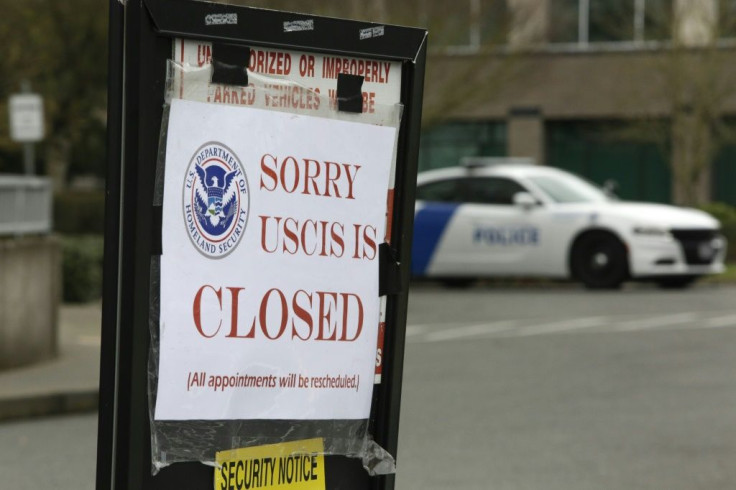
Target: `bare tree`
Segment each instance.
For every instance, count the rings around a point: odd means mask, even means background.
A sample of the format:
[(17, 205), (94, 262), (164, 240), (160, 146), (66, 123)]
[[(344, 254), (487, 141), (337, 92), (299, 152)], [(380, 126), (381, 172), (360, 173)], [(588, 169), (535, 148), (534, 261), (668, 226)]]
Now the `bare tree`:
[(726, 10), (722, 11), (722, 15), (716, 10), (719, 4), (716, 0), (700, 0), (687, 3), (681, 1), (673, 16), (673, 27), (674, 33), (672, 45), (662, 59), (663, 91), (671, 107), (673, 198), (678, 203), (693, 205), (703, 204), (709, 200), (711, 175), (710, 168), (719, 149), (726, 143), (733, 141), (733, 136), (725, 124), (724, 106), (727, 99), (736, 94), (736, 73), (733, 69), (733, 51), (719, 46), (718, 40), (721, 30), (734, 20), (726, 16)]
[[(733, 65), (734, 48), (719, 41), (723, 32), (732, 29), (736, 21), (725, 8), (726, 0), (678, 0), (672, 3), (660, 4), (660, 9), (647, 11), (648, 30), (659, 32), (657, 38), (668, 38), (656, 45), (656, 56), (650, 56), (649, 79), (655, 88), (654, 92), (661, 101), (662, 111), (643, 116), (617, 132), (620, 138), (656, 143), (668, 156), (672, 177), (672, 197), (674, 202), (683, 205), (700, 205), (710, 201), (711, 167), (714, 159), (723, 145), (735, 142), (734, 133), (727, 125), (725, 108), (736, 95), (736, 70)], [(648, 105), (638, 94), (631, 94), (628, 104), (634, 110), (638, 107)], [(631, 76), (645, 76), (640, 73)]]
[[(455, 2), (444, 0), (405, 0), (401, 2), (389, 2), (385, 0), (352, 0), (348, 2), (283, 0), (230, 0), (233, 3), (343, 17), (362, 20), (428, 28), (429, 33), (429, 60), (427, 67), (423, 113), (423, 126), (427, 127), (444, 121), (458, 108), (471, 107), (501, 91), (501, 87), (517, 76), (516, 50), (506, 48), (511, 23), (520, 26), (534, 25), (533, 29), (522, 29), (514, 40), (515, 49), (525, 49), (542, 41), (545, 11), (537, 0), (462, 0)], [(512, 20), (511, 9), (515, 13)]]
[[(18, 90), (21, 80), (30, 80), (33, 89), (45, 97), (46, 139), (41, 145), (47, 174), (51, 176), (56, 190), (63, 188), (66, 182), (71, 150), (91, 128), (104, 126), (106, 99), (107, 16), (105, 3), (97, 0), (71, 0), (64, 2), (49, 0), (28, 0), (24, 2), (0, 0), (3, 14), (3, 26), (0, 30), (0, 38), (6, 54), (0, 62), (0, 105), (3, 110), (8, 94)], [(3, 123), (0, 139), (0, 148), (10, 152), (18, 146), (9, 140)]]

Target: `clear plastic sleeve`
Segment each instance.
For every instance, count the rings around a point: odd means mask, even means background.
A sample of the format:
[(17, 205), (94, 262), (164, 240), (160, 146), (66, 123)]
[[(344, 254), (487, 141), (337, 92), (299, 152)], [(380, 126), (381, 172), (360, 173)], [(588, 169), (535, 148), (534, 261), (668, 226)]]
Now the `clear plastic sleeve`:
[[(148, 383), (153, 473), (174, 462), (196, 461), (215, 466), (216, 452), (233, 449), (322, 437), (326, 455), (342, 455), (360, 459), (369, 474), (389, 474), (395, 471), (394, 457), (374, 442), (370, 430), (370, 420), (194, 420), (178, 421), (156, 420), (154, 416), (158, 389), (160, 342), (160, 289), (161, 259), (155, 255), (151, 261), (150, 327), (151, 341), (148, 370)], [(163, 205), (165, 163), (169, 108), (172, 100), (177, 99), (232, 105), (263, 109), (398, 128), (400, 123), (402, 108), (401, 104), (387, 105), (374, 104), (370, 113), (355, 114), (338, 111), (334, 100), (287, 80), (250, 73), (248, 87), (225, 86), (210, 84), (212, 66), (194, 67), (169, 61), (166, 100), (161, 129), (154, 206)]]
[(398, 128), (403, 108), (402, 104), (372, 104), (369, 111), (358, 113), (337, 111), (337, 100), (287, 79), (275, 75), (269, 76), (248, 72), (248, 86), (228, 86), (209, 83), (212, 76), (212, 65), (194, 66), (169, 60), (167, 70), (167, 80), (166, 101), (169, 105), (172, 99), (177, 99), (246, 107), (305, 115), (360, 123), (394, 127)]

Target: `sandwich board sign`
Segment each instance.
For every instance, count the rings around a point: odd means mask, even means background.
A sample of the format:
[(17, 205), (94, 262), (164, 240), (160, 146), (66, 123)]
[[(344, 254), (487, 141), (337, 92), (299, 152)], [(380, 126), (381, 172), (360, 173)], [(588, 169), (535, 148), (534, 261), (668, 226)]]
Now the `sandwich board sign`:
[(393, 488), (406, 312), (409, 255), (426, 44), (425, 30), (185, 0), (145, 0), (124, 5), (111, 1), (108, 187), (97, 488), (112, 488)]

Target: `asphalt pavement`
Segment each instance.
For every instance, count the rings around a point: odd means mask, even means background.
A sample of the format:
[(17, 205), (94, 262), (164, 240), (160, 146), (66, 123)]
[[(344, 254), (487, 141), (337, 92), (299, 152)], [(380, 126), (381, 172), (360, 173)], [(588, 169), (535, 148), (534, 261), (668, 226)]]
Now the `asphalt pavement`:
[[(27, 417), (82, 412), (96, 410), (98, 406), (101, 314), (99, 302), (80, 305), (64, 304), (59, 309), (59, 354), (55, 359), (25, 367), (0, 371), (0, 421)], [(441, 321), (443, 332), (432, 332), (421, 325), (425, 320), (420, 313), (416, 315), (407, 332), (409, 342), (422, 342), (475, 336), (477, 331), (504, 336), (512, 329), (517, 334), (527, 335), (526, 331), (517, 329), (504, 316), (502, 311), (496, 311), (494, 315), (501, 322), (493, 325), (477, 324), (481, 319), (466, 325), (453, 325), (451, 316)], [(572, 323), (566, 319), (558, 326), (553, 323), (540, 328), (556, 330), (559, 326), (562, 330), (593, 327), (604, 305), (614, 303), (620, 292), (611, 292), (611, 296), (590, 296), (600, 300), (587, 302), (588, 310), (575, 312), (580, 316), (596, 316), (575, 321), (580, 322), (590, 321), (592, 325)], [(485, 295), (490, 291), (486, 288), (480, 287), (460, 292), (470, 310), (477, 310), (478, 294)], [(638, 286), (629, 286), (629, 297), (637, 296), (641, 304), (636, 306), (637, 310), (644, 311), (648, 302), (647, 294), (657, 293), (656, 289), (646, 288), (637, 293)], [(580, 288), (576, 285), (563, 283), (552, 289), (528, 287), (528, 291), (545, 293)], [(414, 287), (448, 293), (454, 292), (432, 285), (419, 285)], [(693, 289), (704, 295), (715, 286), (702, 285)], [(534, 312), (533, 308), (511, 308), (519, 318), (520, 312)], [(508, 291), (524, 291), (524, 285)], [(684, 290), (681, 294), (692, 295), (693, 290)], [(693, 322), (684, 313), (682, 321)], [(629, 328), (625, 321), (620, 328)], [(532, 326), (531, 333), (540, 327)], [(500, 293), (507, 288), (495, 291)], [(630, 325), (636, 326), (636, 321)]]
[[(410, 297), (398, 462), (397, 487), (406, 490), (462, 489), (557, 490), (622, 489), (653, 490), (732, 489), (736, 480), (736, 468), (731, 462), (736, 451), (736, 391), (734, 349), (736, 345), (736, 287), (702, 284), (687, 291), (663, 291), (654, 287), (631, 285), (618, 292), (587, 291), (573, 284), (556, 288), (479, 286), (460, 291), (430, 285), (417, 285)], [(61, 355), (57, 360), (32, 367), (0, 373), (0, 409), (6, 418), (23, 416), (90, 410), (86, 415), (18, 420), (0, 424), (0, 481), (9, 488), (91, 489), (94, 478), (94, 452), (99, 345), (99, 305), (66, 306), (61, 309), (60, 339)], [(47, 461), (59, 471), (36, 474), (34, 459)]]
[(479, 287), (461, 291), (434, 289), (414, 290), (410, 297), (397, 460), (397, 488), (404, 490), (484, 489), (503, 490), (663, 490), (728, 490), (736, 488), (736, 467), (732, 463), (736, 450), (736, 357), (736, 308), (734, 287), (703, 284), (689, 290), (667, 291), (644, 285), (629, 285), (621, 291), (587, 291), (580, 288), (535, 289)]

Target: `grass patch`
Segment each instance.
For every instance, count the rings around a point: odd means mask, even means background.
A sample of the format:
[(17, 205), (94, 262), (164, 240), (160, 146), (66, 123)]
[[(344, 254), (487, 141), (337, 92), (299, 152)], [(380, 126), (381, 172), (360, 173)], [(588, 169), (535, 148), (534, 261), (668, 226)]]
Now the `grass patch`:
[(72, 235), (62, 237), (62, 268), (63, 290), (63, 301), (69, 303), (83, 303), (101, 298), (102, 282), (103, 254), (103, 237), (98, 235), (88, 235), (76, 236)]
[(711, 275), (702, 278), (702, 282), (705, 283), (717, 284), (728, 283), (736, 283), (736, 262), (727, 262), (726, 265), (726, 270), (723, 274)]

